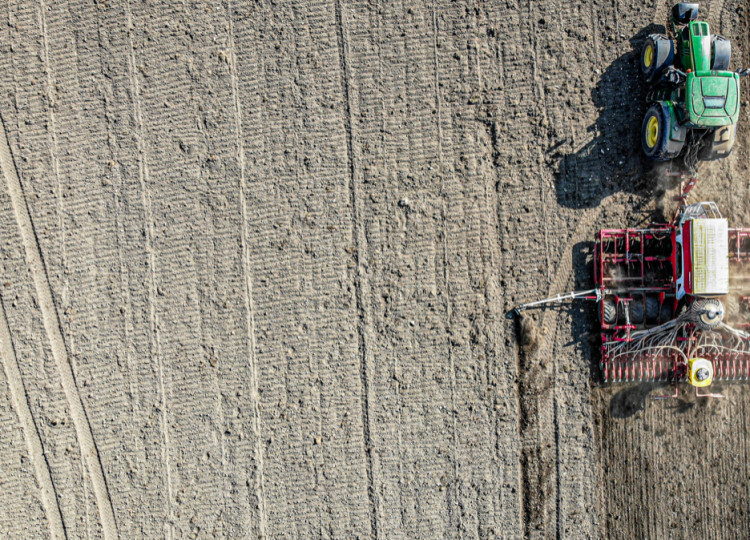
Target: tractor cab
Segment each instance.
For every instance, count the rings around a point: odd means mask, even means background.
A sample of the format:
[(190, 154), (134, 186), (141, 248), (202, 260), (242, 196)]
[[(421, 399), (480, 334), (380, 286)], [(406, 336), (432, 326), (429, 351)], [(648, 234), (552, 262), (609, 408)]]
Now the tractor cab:
[(675, 225), (676, 264), (674, 266), (676, 299), (679, 300), (686, 295), (702, 298), (708, 298), (724, 296), (729, 293), (729, 262), (728, 223), (721, 215), (714, 202), (700, 203), (686, 206)]

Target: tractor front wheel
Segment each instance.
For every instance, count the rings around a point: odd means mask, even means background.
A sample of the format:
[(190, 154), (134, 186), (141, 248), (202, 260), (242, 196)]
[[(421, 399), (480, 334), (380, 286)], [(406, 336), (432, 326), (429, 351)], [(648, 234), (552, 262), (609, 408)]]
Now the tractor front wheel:
[(650, 106), (644, 118), (642, 126), (642, 147), (645, 155), (650, 159), (656, 161), (666, 161), (677, 157), (682, 150), (684, 145), (684, 140), (671, 140), (670, 135), (674, 129), (674, 124), (667, 105), (661, 102), (657, 102)]
[(651, 83), (655, 82), (664, 70), (674, 62), (674, 42), (666, 36), (661, 34), (653, 34), (648, 36), (641, 51), (640, 60), (640, 70), (643, 77), (647, 82)]
[(730, 155), (736, 138), (736, 125), (731, 125), (718, 128), (704, 138), (704, 142), (699, 154), (699, 159), (705, 161), (712, 161), (724, 158)]

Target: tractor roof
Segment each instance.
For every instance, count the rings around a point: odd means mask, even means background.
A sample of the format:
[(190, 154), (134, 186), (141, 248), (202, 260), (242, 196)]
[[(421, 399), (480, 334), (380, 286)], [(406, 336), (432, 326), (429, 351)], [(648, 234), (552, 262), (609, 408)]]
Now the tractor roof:
[(689, 292), (696, 296), (712, 296), (728, 294), (729, 283), (728, 223), (726, 219), (720, 218), (712, 219), (692, 219), (685, 223), (683, 231), (689, 234), (690, 240), (689, 261), (686, 260), (686, 269), (688, 269), (688, 282)]
[(739, 113), (739, 96), (740, 92), (739, 77), (736, 73), (725, 71), (699, 71), (688, 73), (686, 81), (686, 105), (689, 116), (690, 122), (698, 126), (715, 127), (737, 123)]

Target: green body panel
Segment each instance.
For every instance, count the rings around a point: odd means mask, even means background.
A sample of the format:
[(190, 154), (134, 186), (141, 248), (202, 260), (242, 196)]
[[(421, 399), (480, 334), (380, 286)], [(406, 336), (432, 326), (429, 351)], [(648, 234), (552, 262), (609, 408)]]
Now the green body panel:
[(708, 23), (699, 21), (689, 23), (689, 39), (692, 64), (688, 69), (698, 72), (701, 71), (707, 71), (711, 69), (711, 40)]
[(711, 38), (708, 23), (696, 20), (681, 30), (677, 32), (677, 55), (678, 65), (684, 71), (690, 70), (695, 71), (707, 71), (711, 69)]
[(724, 71), (700, 71), (688, 73), (685, 87), (686, 91), (686, 97), (685, 104), (687, 112), (687, 123), (693, 127), (716, 127), (734, 124), (738, 121), (740, 92), (739, 77), (736, 73)]

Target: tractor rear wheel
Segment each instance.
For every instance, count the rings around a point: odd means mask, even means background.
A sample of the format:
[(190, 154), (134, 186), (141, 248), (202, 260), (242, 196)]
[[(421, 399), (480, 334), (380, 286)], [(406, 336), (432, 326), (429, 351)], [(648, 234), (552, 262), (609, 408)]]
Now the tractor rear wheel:
[(643, 77), (647, 82), (651, 83), (655, 82), (665, 69), (674, 63), (674, 42), (666, 36), (661, 34), (652, 34), (647, 37), (640, 54), (640, 70)]
[(642, 147), (645, 155), (650, 159), (656, 161), (666, 161), (674, 158), (678, 156), (682, 150), (684, 145), (684, 140), (671, 140), (670, 135), (673, 131), (674, 127), (674, 123), (670, 114), (668, 106), (662, 102), (658, 102), (651, 105), (647, 111), (642, 124)]
[(711, 70), (728, 70), (731, 57), (731, 42), (727, 39), (720, 35), (713, 35), (711, 45)]
[(699, 159), (705, 161), (712, 161), (724, 158), (730, 155), (736, 138), (736, 125), (718, 127), (713, 133), (709, 133), (704, 139), (704, 144), (699, 153)]

